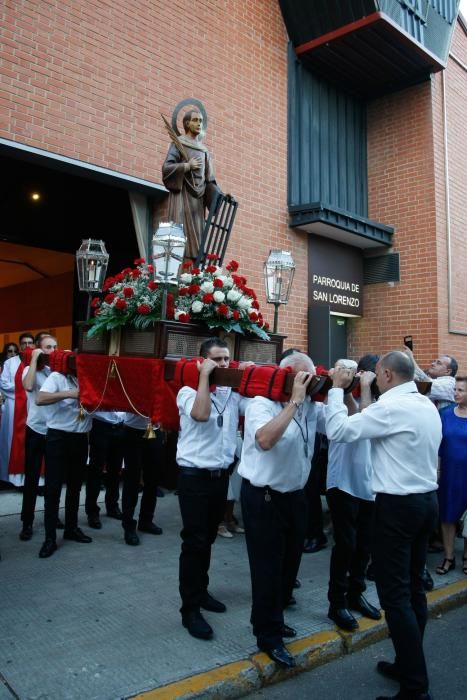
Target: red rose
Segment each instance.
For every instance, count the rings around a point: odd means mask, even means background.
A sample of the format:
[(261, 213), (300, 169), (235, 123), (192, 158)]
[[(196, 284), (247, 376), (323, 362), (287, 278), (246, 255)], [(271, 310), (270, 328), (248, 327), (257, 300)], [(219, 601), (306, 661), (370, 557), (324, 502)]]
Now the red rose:
[(196, 284), (193, 284), (188, 287), (189, 293), (189, 294), (193, 295), (198, 293), (200, 290), (200, 286)]
[(144, 304), (140, 304), (137, 308), (137, 311), (139, 314), (146, 315), (150, 313), (151, 311), (150, 307), (146, 304), (142, 303)]
[(220, 304), (217, 308), (216, 310), (219, 315), (223, 316), (227, 316), (229, 311), (229, 307), (228, 306), (224, 304)]
[(249, 315), (250, 320), (255, 322), (256, 321), (258, 320), (258, 316), (256, 312), (250, 312)]
[(181, 296), (185, 296), (189, 294), (190, 292), (189, 287), (180, 287), (179, 290), (178, 295)]
[(236, 272), (238, 270), (239, 264), (237, 261), (233, 260), (231, 260), (226, 267), (226, 269), (232, 272)]
[(205, 304), (209, 304), (213, 302), (214, 300), (213, 294), (211, 293), (205, 293), (202, 298), (202, 302)]
[(154, 266), (150, 264), (147, 267), (148, 272), (152, 273), (153, 271), (154, 273)]
[(141, 257), (134, 260), (134, 265), (138, 265), (143, 264), (147, 261), (144, 260), (146, 259)]
[(181, 313), (178, 318), (179, 321), (182, 322), (189, 322), (190, 318), (189, 314), (187, 313)]
[(96, 308), (100, 305), (100, 301), (99, 297), (94, 297), (91, 302), (91, 306), (92, 308)]
[(135, 279), (139, 278), (141, 275), (141, 271), (137, 269), (136, 270), (132, 270), (131, 275), (132, 278)]
[(123, 274), (124, 276), (130, 274), (132, 272), (131, 268), (127, 267), (128, 268), (124, 268), (120, 274)]
[(111, 304), (115, 298), (115, 294), (111, 293), (107, 295), (106, 295), (104, 299), (104, 300), (107, 304)]
[(235, 310), (234, 310), (232, 314), (232, 318), (235, 320), (238, 320), (240, 318), (240, 314), (239, 311)]
[(210, 253), (206, 254), (206, 259), (211, 260), (217, 260), (218, 258), (219, 257), (215, 254)]
[(217, 269), (217, 267), (212, 265), (209, 265), (204, 268), (205, 272), (210, 273), (214, 273)]
[(147, 286), (148, 286), (148, 290), (149, 288), (152, 292), (153, 291), (157, 289), (158, 289), (159, 285), (155, 282), (154, 281), (150, 281)]
[(270, 324), (267, 322), (265, 322), (263, 327), (264, 327), (265, 330), (268, 330), (270, 328)]
[(121, 273), (118, 273), (114, 278), (114, 282), (120, 282), (124, 279), (124, 275), (121, 271)]
[[(244, 293), (251, 297), (251, 298), (256, 299), (256, 294), (254, 290), (245, 286), (244, 289)], [(245, 282), (246, 284), (246, 279)]]
[(120, 298), (116, 300), (115, 307), (115, 308), (121, 311), (125, 310), (127, 308), (127, 304), (125, 300)]
[(109, 277), (104, 281), (103, 288), (103, 292), (104, 292), (108, 291), (115, 281), (113, 277)]
[(256, 299), (252, 302), (251, 306), (256, 309), (258, 310), (259, 308), (259, 303)]
[(213, 286), (216, 288), (222, 288), (223, 286), (223, 281), (217, 278), (213, 280)]
[(200, 269), (198, 268), (193, 268), (191, 272), (192, 272), (193, 275), (199, 275), (200, 273)]
[(123, 294), (126, 298), (130, 298), (134, 295), (134, 291), (132, 287), (124, 287), (123, 290)]
[(182, 269), (187, 270), (189, 270), (192, 266), (192, 261), (185, 261), (182, 265)]

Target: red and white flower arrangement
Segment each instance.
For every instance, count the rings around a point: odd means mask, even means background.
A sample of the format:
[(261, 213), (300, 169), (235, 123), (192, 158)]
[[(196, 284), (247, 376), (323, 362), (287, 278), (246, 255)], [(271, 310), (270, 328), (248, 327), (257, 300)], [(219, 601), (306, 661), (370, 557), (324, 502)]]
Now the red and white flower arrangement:
[[(139, 329), (145, 329), (161, 318), (163, 290), (153, 279), (154, 267), (141, 258), (134, 261), (135, 268), (126, 268), (113, 277), (109, 277), (104, 281), (103, 291), (104, 295), (103, 299), (96, 297), (91, 301), (91, 306), (94, 310), (94, 316), (87, 334), (90, 337), (120, 326), (131, 325)], [(174, 315), (174, 296), (170, 292), (167, 296), (167, 312), (166, 317), (173, 319)]]
[(238, 264), (234, 259), (225, 266), (225, 270), (217, 264), (217, 255), (207, 254), (207, 264), (201, 269), (193, 267), (191, 262), (184, 263), (177, 297), (175, 301), (174, 319), (181, 322), (200, 321), (212, 328), (220, 327), (226, 330), (241, 333), (250, 332), (265, 340), (270, 340), (267, 331), (269, 325), (262, 317), (255, 291), (248, 287), (246, 278), (238, 274)]

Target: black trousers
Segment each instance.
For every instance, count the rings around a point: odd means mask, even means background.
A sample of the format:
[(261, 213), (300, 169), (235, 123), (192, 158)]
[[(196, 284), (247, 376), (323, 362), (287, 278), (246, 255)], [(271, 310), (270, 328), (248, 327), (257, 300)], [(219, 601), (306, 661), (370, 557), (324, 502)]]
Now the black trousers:
[(32, 526), (34, 519), (36, 501), (42, 463), (45, 453), (46, 436), (37, 432), (26, 426), (25, 441), (25, 473), (22, 504), (21, 519), (24, 526)]
[(377, 590), (395, 650), (395, 659), (401, 678), (401, 697), (409, 698), (428, 691), (428, 679), (423, 647), (423, 637), (427, 616), (427, 605), (422, 576), (426, 559), (428, 540), (438, 518), (438, 504), (436, 491), (428, 493), (403, 496), (377, 494), (373, 527), (372, 556)]
[(97, 503), (102, 483), (105, 485), (105, 503), (107, 511), (113, 510), (118, 506), (119, 496), (119, 483), (123, 460), (125, 431), (122, 423), (114, 424), (98, 419), (94, 419), (90, 435), (90, 455), (86, 478), (86, 493), (85, 510), (88, 515), (96, 515), (101, 511)]
[(218, 526), (223, 517), (226, 503), (229, 477), (228, 470), (222, 470), (220, 476), (213, 478), (204, 470), (200, 471), (195, 468), (180, 468), (178, 484), (178, 495), (183, 527), (181, 531), (182, 542), (179, 563), (179, 588), (182, 604), (180, 611), (182, 614), (199, 610), (202, 597), (207, 591), (209, 583), (209, 572), (211, 556), (211, 547), (216, 538)]
[(307, 506), (305, 494), (303, 490), (286, 493), (281, 493), (268, 488), (253, 487), (248, 480), (242, 479), (241, 500), (252, 586), (252, 605), (251, 620), (259, 649), (272, 649), (282, 644), (281, 629), (284, 622), (283, 611), (291, 597), (301, 560), (307, 520)]
[(334, 546), (332, 550), (330, 562), (330, 577), (328, 591), (328, 599), (332, 606), (340, 608), (347, 607), (346, 593), (358, 595), (366, 590), (365, 577), (365, 572), (370, 559), (371, 543), (371, 531), (374, 508), (374, 502), (358, 498), (337, 488), (332, 488), (327, 493), (327, 499), (331, 514), (333, 526)]
[(140, 524), (148, 525), (153, 521), (157, 500), (157, 489), (159, 481), (161, 461), (162, 437), (160, 431), (156, 431), (156, 436), (153, 440), (144, 438), (145, 431), (124, 426), (124, 455), (125, 467), (123, 471), (122, 504), (122, 525), (124, 529), (134, 529), (136, 525), (134, 514), (138, 500), (139, 488), (142, 477), (143, 483), (143, 488), (138, 519)]
[(305, 488), (308, 506), (308, 510), (307, 531), (306, 535), (308, 539), (320, 539), (324, 538), (323, 523), (323, 513), (321, 499), (321, 494), (324, 485), (324, 491), (325, 489), (327, 464), (327, 439), (317, 432), (316, 436), (310, 472)]
[(56, 541), (56, 527), (58, 516), (61, 490), (64, 480), (67, 485), (65, 503), (65, 530), (70, 531), (77, 527), (80, 492), (84, 476), (88, 452), (88, 433), (72, 433), (53, 429), (49, 429), (46, 438), (46, 454), (45, 487), (44, 491), (45, 511), (44, 520), (46, 537)]

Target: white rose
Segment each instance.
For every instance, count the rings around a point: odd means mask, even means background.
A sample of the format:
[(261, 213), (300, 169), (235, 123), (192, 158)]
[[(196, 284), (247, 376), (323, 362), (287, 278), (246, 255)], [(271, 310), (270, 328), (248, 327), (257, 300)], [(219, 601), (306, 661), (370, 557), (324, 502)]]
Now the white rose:
[(227, 276), (223, 278), (224, 282), (224, 286), (228, 288), (232, 288), (234, 285), (234, 283), (231, 277)]
[(252, 301), (252, 299), (243, 296), (237, 303), (238, 307), (242, 309), (246, 309), (250, 308)]
[(233, 303), (236, 303), (241, 298), (242, 294), (236, 290), (232, 289), (227, 293), (227, 299)]
[(191, 283), (193, 278), (192, 274), (188, 273), (183, 273), (180, 277), (181, 282), (182, 282), (185, 284), (189, 284)]
[(212, 273), (215, 277), (218, 277), (222, 275), (222, 267), (217, 267), (216, 271)]
[(191, 306), (191, 310), (195, 313), (200, 313), (202, 310), (204, 306), (204, 304), (200, 301), (197, 300), (193, 302)]
[(211, 293), (214, 291), (214, 287), (213, 283), (209, 281), (204, 281), (200, 286), (201, 290), (205, 293)]
[(219, 291), (215, 291), (213, 296), (215, 301), (218, 303), (220, 303), (224, 302), (225, 298), (225, 294), (223, 292)]

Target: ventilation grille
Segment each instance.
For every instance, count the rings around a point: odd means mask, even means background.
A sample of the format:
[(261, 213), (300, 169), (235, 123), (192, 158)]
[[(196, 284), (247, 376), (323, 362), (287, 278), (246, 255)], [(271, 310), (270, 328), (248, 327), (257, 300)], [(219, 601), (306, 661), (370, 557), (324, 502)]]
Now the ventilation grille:
[(399, 253), (391, 253), (385, 255), (367, 258), (364, 259), (364, 284), (372, 284), (386, 282), (400, 282), (400, 260)]

